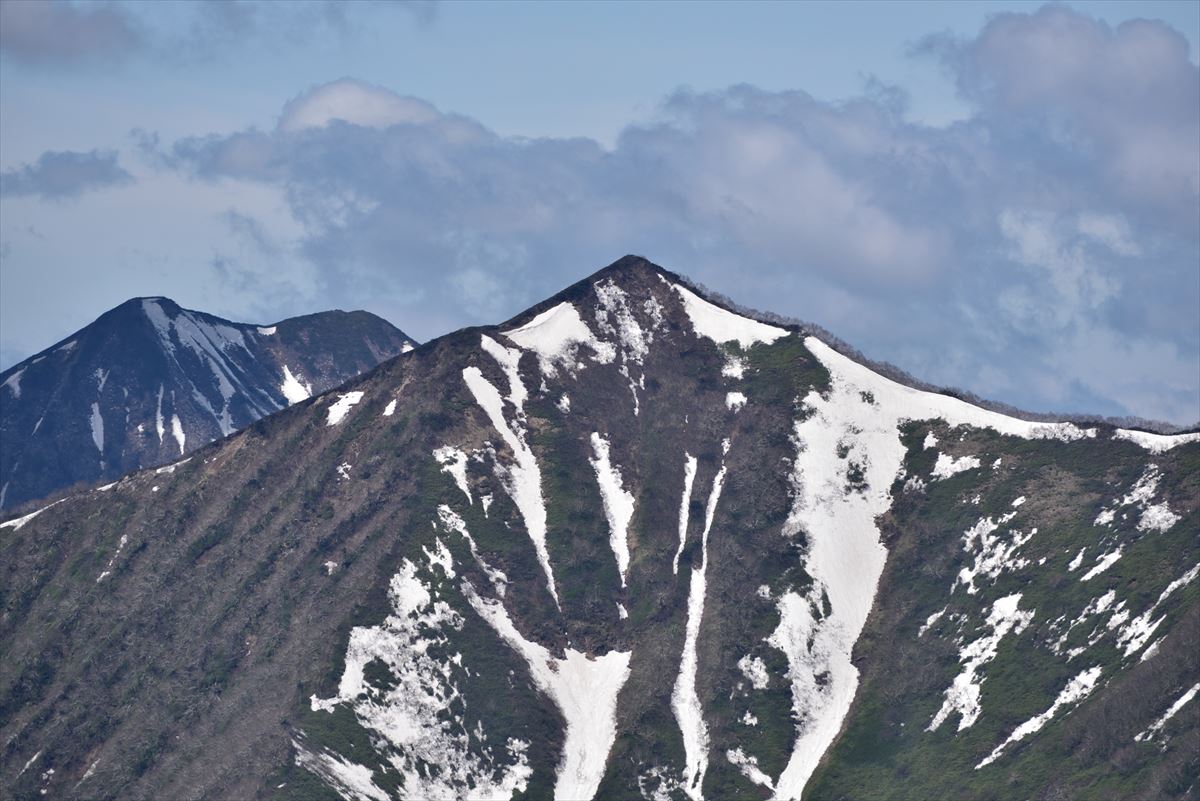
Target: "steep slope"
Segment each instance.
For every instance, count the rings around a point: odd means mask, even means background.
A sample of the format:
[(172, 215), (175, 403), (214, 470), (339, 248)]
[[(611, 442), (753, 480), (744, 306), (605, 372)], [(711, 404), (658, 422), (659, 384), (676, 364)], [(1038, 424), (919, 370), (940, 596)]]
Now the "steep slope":
[(884, 379), (801, 331), (743, 318), (693, 294), (674, 275), (629, 257), (497, 328), (468, 329), (428, 343), (328, 395), (303, 402), (169, 467), (142, 473), (0, 526), (0, 699), (0, 778), (14, 797), (193, 798), (666, 798), (1050, 797), (1190, 797), (1197, 742), (1195, 637), (1200, 566), (1200, 439), (1021, 421)]
[(118, 306), (67, 339), (0, 374), (0, 509), (10, 509), (81, 481), (111, 480), (136, 469), (161, 465), (293, 403), (336, 386), (416, 344), (395, 327), (368, 312), (327, 312), (289, 319), (268, 327), (234, 323), (203, 313), (185, 310), (166, 298), (137, 298)]

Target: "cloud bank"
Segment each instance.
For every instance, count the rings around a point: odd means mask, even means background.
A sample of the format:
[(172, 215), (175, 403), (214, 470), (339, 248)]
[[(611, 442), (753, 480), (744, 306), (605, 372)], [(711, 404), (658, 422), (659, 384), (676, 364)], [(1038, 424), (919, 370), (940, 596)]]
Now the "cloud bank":
[(124, 8), (112, 4), (79, 6), (65, 2), (47, 2), (43, 0), (6, 0), (0, 4), (0, 52), (18, 62), (33, 65), (74, 65), (87, 62), (118, 59), (144, 45), (145, 41), (136, 21)]
[(219, 267), (248, 290), (277, 281), (279, 262), (303, 263), (306, 286), (326, 305), (371, 306), (417, 337), (429, 337), (462, 325), (497, 321), (628, 252), (639, 253), (751, 305), (817, 322), (879, 359), (890, 360), (922, 378), (1033, 409), (1140, 415), (1187, 424), (1200, 418), (1200, 77), (1178, 32), (1158, 22), (1136, 21), (1114, 27), (1056, 5), (1030, 14), (999, 14), (973, 38), (929, 37), (915, 48), (916, 57), (937, 59), (974, 109), (967, 119), (945, 126), (917, 125), (907, 117), (903, 91), (874, 81), (861, 96), (831, 104), (799, 91), (773, 92), (743, 85), (712, 92), (679, 91), (665, 100), (652, 119), (627, 126), (611, 150), (589, 139), (516, 139), (501, 136), (469, 117), (441, 111), (425, 100), (347, 78), (312, 88), (283, 105), (275, 128), (188, 137), (151, 150), (157, 168), (220, 188), (256, 187), (277, 193), (299, 231), (285, 242), (275, 241), (244, 211), (225, 221), (256, 255), (238, 262), (218, 254)]
[(310, 0), (295, 3), (273, 2), (266, 0), (227, 0), (187, 4), (121, 3), (111, 2), (75, 3), (64, 0), (3, 0), (0, 4), (0, 54), (24, 67), (66, 69), (85, 67), (101, 62), (119, 62), (143, 56), (161, 62), (208, 60), (247, 43), (292, 45), (324, 36), (345, 34), (352, 25), (350, 12), (401, 10), (410, 14), (419, 25), (428, 25), (436, 18), (436, 0), (357, 0), (353, 4), (334, 0)]

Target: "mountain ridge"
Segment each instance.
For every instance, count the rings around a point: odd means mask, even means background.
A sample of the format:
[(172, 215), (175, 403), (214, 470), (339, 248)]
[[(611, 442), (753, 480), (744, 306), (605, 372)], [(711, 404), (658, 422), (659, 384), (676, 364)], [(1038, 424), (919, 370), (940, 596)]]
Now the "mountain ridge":
[[(1187, 767), (1200, 727), (1183, 695), (1200, 674), (1188, 638), (1196, 611), (1200, 483), (1193, 437), (1132, 437), (1063, 423), (1026, 422), (894, 383), (812, 338), (736, 316), (651, 271), (631, 271), (619, 284), (602, 272), (498, 326), (455, 332), (388, 361), (338, 389), (261, 420), (167, 471), (145, 471), (1, 527), (0, 644), (12, 657), (0, 670), (0, 774), (20, 798), (48, 791), (133, 797), (386, 798), (471, 795), (578, 798), (985, 797), (1000, 785), (1023, 797), (1189, 797), (1171, 778)], [(1077, 729), (1114, 705), (1124, 711), (1102, 742)]]
[(517, 323), (578, 294), (591, 284), (604, 278), (619, 277), (628, 271), (644, 269), (687, 287), (708, 301), (728, 311), (767, 324), (780, 326), (807, 336), (814, 336), (838, 352), (882, 375), (912, 388), (950, 396), (993, 411), (1035, 422), (1066, 422), (1142, 431), (1158, 435), (1174, 435), (1200, 432), (1200, 419), (1186, 426), (1135, 416), (1112, 417), (1083, 411), (1067, 412), (1043, 412), (1033, 411), (983, 397), (957, 387), (932, 384), (891, 363), (874, 359), (820, 324), (745, 306), (685, 275), (663, 267), (640, 255), (628, 254), (504, 321), (495, 325), (471, 326), (460, 330), (498, 330)]

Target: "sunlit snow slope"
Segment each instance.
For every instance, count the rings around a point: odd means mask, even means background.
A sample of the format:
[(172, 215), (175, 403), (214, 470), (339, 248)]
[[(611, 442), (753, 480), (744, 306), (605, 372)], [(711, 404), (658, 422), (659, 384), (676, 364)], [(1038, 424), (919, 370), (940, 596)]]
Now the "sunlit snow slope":
[(1, 778), (23, 796), (410, 799), (506, 798), (609, 799), (989, 798), (994, 797), (1189, 797), (1200, 733), (1195, 688), (1200, 680), (1200, 444), (1192, 434), (1174, 437), (1020, 420), (886, 379), (799, 328), (750, 319), (704, 297), (677, 276), (630, 256), (498, 327), (463, 330), (406, 353), (365, 377), (154, 472), (145, 472), (0, 526), (5, 595)]

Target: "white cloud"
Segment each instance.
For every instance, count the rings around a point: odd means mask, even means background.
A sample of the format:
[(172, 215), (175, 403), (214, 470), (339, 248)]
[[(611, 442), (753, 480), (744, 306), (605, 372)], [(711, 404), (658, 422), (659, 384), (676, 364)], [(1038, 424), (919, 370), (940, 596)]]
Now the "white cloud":
[(323, 127), (335, 120), (366, 127), (383, 128), (399, 124), (425, 124), (435, 121), (440, 115), (432, 105), (419, 99), (401, 96), (389, 90), (349, 78), (345, 78), (310, 89), (284, 105), (278, 125), (280, 131), (290, 132)]

